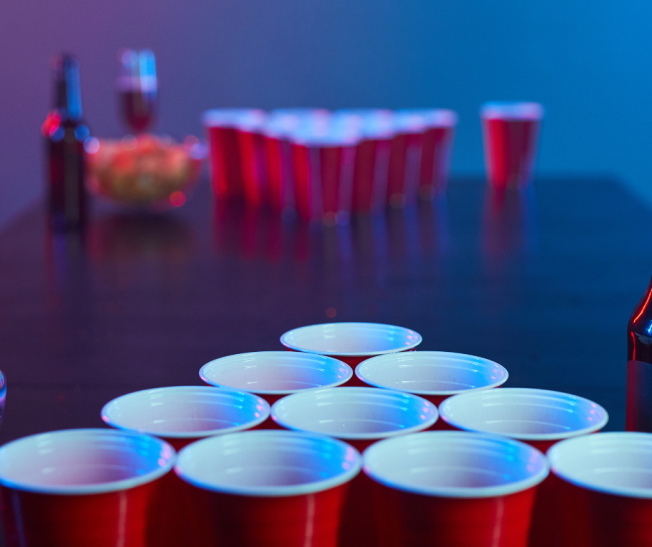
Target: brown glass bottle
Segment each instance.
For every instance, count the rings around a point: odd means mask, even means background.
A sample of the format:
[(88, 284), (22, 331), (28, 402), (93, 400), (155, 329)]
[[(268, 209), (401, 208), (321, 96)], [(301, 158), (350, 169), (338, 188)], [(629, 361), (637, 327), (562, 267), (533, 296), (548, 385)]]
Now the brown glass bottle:
[(51, 63), (54, 82), (54, 108), (50, 111), (41, 129), (45, 139), (49, 213), (52, 226), (55, 230), (76, 229), (84, 226), (87, 215), (87, 195), (85, 185), (86, 169), (84, 143), (89, 136), (89, 130), (83, 121), (82, 114), (78, 60), (70, 55), (65, 54), (53, 57)]
[(652, 292), (652, 280), (643, 297), (634, 309), (629, 321), (627, 335), (628, 351), (627, 380), (626, 430), (631, 431), (637, 431), (652, 432)]

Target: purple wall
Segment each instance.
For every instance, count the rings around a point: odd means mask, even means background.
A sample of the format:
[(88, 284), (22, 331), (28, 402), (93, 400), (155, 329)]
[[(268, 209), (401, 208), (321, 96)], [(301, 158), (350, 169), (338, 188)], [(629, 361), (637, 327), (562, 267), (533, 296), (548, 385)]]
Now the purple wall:
[(121, 47), (151, 47), (158, 56), (162, 114), (158, 130), (175, 135), (200, 132), (199, 115), (203, 109), (220, 106), (376, 106), (399, 107), (434, 106), (453, 108), (461, 114), (453, 165), (455, 172), (483, 172), (478, 106), (485, 100), (524, 99), (543, 101), (547, 108), (539, 167), (546, 172), (614, 173), (645, 193), (648, 181), (649, 134), (652, 121), (649, 93), (652, 86), (652, 40), (647, 27), (652, 11), (651, 3), (638, 2), (626, 8), (609, 1), (553, 0), (543, 3), (504, 0), (497, 4), (444, 0), (272, 0), (176, 0), (68, 0), (59, 3), (42, 0), (3, 0), (0, 10), (0, 224), (41, 194), (43, 185), (39, 128), (50, 104), (49, 56), (65, 49), (81, 58), (84, 110), (91, 129), (98, 136), (118, 135), (121, 130), (117, 118), (114, 85), (117, 69), (116, 51)]

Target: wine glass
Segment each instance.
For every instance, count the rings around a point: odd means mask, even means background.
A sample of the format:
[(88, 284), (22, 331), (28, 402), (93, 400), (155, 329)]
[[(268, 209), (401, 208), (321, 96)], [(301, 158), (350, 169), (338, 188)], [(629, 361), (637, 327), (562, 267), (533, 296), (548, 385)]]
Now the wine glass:
[(131, 131), (136, 135), (145, 133), (153, 124), (157, 115), (158, 106), (157, 97), (157, 84), (155, 54), (150, 50), (140, 50), (122, 49), (119, 54), (119, 59), (121, 66), (121, 74), (118, 79), (117, 84), (118, 98), (123, 119)]

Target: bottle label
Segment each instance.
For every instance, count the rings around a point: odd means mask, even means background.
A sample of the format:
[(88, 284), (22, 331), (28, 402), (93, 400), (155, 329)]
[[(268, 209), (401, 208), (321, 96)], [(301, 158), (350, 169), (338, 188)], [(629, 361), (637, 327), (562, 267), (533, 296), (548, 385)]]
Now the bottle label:
[(634, 360), (629, 360), (627, 366), (627, 392), (626, 415), (626, 431), (652, 432), (652, 364)]

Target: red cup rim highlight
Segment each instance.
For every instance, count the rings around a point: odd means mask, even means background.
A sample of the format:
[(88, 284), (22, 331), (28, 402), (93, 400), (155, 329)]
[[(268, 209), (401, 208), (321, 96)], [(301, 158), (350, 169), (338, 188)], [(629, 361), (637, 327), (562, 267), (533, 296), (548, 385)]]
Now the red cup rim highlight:
[(608, 414), (603, 407), (585, 398), (561, 392), (547, 390), (526, 388), (500, 388), (462, 393), (446, 399), (439, 407), (441, 418), (449, 424), (462, 430), (495, 434), (525, 441), (554, 441), (595, 432), (603, 428), (608, 421)]
[[(7, 488), (34, 493), (64, 495), (84, 495), (114, 492), (133, 488), (153, 481), (167, 473), (175, 463), (176, 453), (168, 443), (157, 438), (136, 433), (107, 429), (73, 429), (28, 436), (6, 444), (0, 448), (0, 484)], [(105, 463), (105, 470), (97, 468)], [(93, 461), (98, 463), (94, 466), (88, 466)], [(116, 466), (113, 458), (121, 465)], [(104, 473), (104, 477), (95, 476)]]
[(458, 116), (455, 111), (447, 109), (404, 109), (396, 111), (396, 115), (410, 115), (417, 116), (420, 118), (426, 129), (439, 128), (439, 127), (446, 128), (456, 127), (458, 120)]
[(544, 115), (544, 109), (541, 104), (533, 102), (497, 102), (486, 102), (481, 108), (480, 114), (482, 118), (487, 119), (516, 120), (541, 120)]
[(256, 130), (262, 127), (266, 118), (266, 114), (263, 110), (257, 109), (252, 109), (229, 108), (225, 109), (213, 109), (202, 112), (201, 121), (203, 126), (208, 128), (213, 127), (232, 128), (246, 130)]
[[(652, 434), (635, 432), (611, 432), (579, 437), (562, 441), (549, 449), (547, 453), (552, 472), (562, 479), (579, 487), (601, 493), (634, 498), (652, 499)], [(644, 488), (635, 485), (645, 483)]]
[(422, 341), (421, 335), (415, 331), (402, 327), (376, 323), (352, 322), (341, 322), (312, 325), (297, 328), (282, 334), (280, 341), (285, 347), (300, 352), (324, 355), (354, 357), (373, 356), (415, 349)]
[(360, 131), (364, 139), (390, 139), (395, 135), (394, 126), (394, 112), (386, 109), (356, 108), (351, 109), (343, 109), (335, 111), (333, 115), (336, 117), (341, 116), (353, 116), (359, 118)]
[[(114, 428), (166, 438), (193, 438), (232, 433), (254, 427), (265, 421), (269, 415), (269, 405), (265, 400), (251, 393), (205, 386), (174, 386), (138, 391), (124, 395), (112, 400), (102, 408), (101, 415), (103, 421)], [(214, 427), (206, 428), (207, 423), (214, 423)], [(234, 425), (221, 425), (230, 422)]]
[(289, 136), (290, 140), (295, 144), (311, 148), (348, 147), (356, 145), (363, 140), (362, 127), (362, 120), (361, 116), (339, 114), (341, 115), (314, 116), (306, 120), (306, 123), (301, 123)]
[[(180, 451), (175, 471), (181, 479), (202, 489), (222, 493), (256, 497), (284, 497), (310, 494), (330, 489), (350, 481), (357, 475), (361, 467), (361, 458), (358, 452), (348, 444), (326, 436), (278, 430), (258, 430), (208, 438), (194, 443)], [(301, 470), (300, 476), (311, 480), (300, 481), (290, 475), (287, 470)], [(254, 473), (247, 473), (247, 469), (253, 469)]]
[(232, 355), (213, 360), (201, 367), (199, 374), (203, 381), (213, 386), (240, 390), (263, 395), (286, 395), (310, 389), (339, 386), (347, 382), (354, 375), (351, 367), (339, 360), (323, 355), (283, 351), (269, 351), (267, 352), (254, 352)]
[[(394, 353), (373, 357), (360, 363), (355, 370), (356, 376), (362, 381), (372, 386), (420, 395), (447, 396), (498, 387), (505, 383), (509, 376), (508, 371), (499, 364), (484, 358), (460, 353), (432, 351)], [(452, 387), (453, 383), (459, 385), (454, 389), (440, 389), (445, 387)], [(425, 386), (437, 386), (439, 389), (424, 389)], [(406, 369), (412, 369), (411, 373), (406, 373)]]
[(545, 456), (536, 449), (524, 443), (503, 437), (477, 433), (434, 431), (413, 434), (380, 441), (366, 449), (363, 454), (363, 471), (375, 481), (397, 490), (421, 495), (454, 498), (482, 498), (503, 496), (526, 490), (539, 484), (548, 476), (549, 468)]
[(434, 424), (438, 418), (438, 411), (434, 404), (413, 394), (397, 391), (364, 387), (341, 387), (327, 389), (311, 390), (291, 395), (277, 401), (272, 407), (272, 419), (280, 425), (288, 429), (326, 435), (345, 440), (374, 440), (402, 435), (426, 429)]

